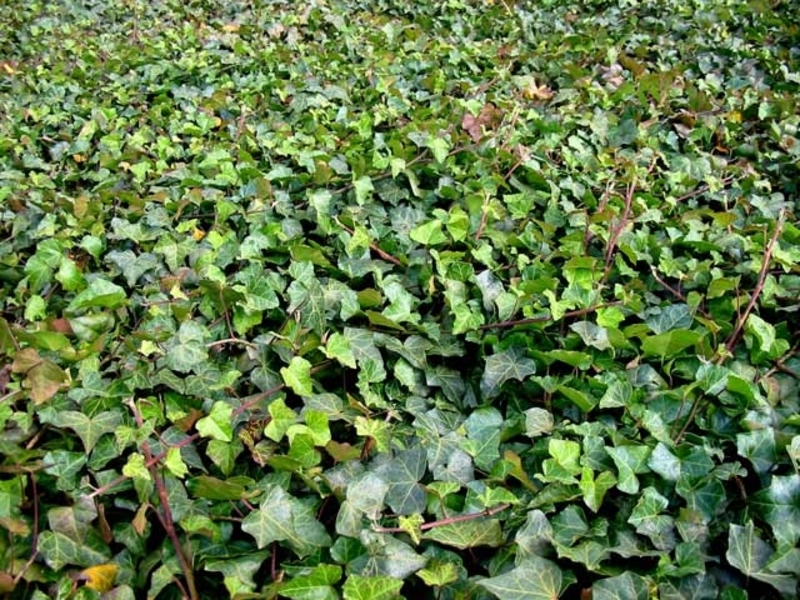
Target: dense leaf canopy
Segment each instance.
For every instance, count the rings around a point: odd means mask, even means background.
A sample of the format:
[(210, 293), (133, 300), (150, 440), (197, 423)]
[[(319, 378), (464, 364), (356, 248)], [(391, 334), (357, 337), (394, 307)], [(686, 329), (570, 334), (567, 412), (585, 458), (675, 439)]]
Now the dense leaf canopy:
[(797, 224), (799, 165), (800, 11), (793, 1), (670, 0), (514, 1), (500, 0), (125, 1), (25, 0), (0, 12), (0, 593), (12, 598), (89, 598), (492, 599), (797, 598), (800, 525), (800, 228)]

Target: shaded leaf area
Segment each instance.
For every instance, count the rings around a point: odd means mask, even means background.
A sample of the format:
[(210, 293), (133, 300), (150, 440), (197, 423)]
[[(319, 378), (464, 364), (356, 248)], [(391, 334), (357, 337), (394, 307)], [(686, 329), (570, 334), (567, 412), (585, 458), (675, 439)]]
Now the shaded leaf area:
[(341, 0), (256, 3), (30, 0), (0, 14), (0, 456), (0, 592), (10, 598), (416, 598), (795, 598), (800, 570), (800, 421), (798, 163), (798, 8), (792, 2), (569, 2)]

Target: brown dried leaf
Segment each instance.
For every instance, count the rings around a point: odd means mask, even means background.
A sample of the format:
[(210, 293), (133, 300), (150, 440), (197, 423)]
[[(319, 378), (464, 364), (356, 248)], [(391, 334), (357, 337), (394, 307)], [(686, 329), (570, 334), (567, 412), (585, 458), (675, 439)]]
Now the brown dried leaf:
[(461, 127), (468, 133), (473, 142), (478, 142), (484, 137), (484, 131), (489, 131), (493, 130), (502, 122), (503, 112), (491, 103), (486, 103), (480, 110), (478, 115), (474, 116), (467, 112), (462, 119)]

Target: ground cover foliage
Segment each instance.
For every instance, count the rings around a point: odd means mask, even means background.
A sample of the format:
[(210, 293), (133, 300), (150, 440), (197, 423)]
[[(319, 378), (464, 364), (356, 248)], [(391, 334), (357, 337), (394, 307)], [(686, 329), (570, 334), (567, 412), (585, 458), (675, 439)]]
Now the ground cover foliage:
[(799, 229), (796, 222), (798, 169), (798, 11), (790, 1), (522, 2), (318, 0), (314, 2), (79, 2), (30, 0), (0, 14), (0, 359), (0, 590), (8, 598), (288, 598), (292, 599), (795, 598), (800, 570)]

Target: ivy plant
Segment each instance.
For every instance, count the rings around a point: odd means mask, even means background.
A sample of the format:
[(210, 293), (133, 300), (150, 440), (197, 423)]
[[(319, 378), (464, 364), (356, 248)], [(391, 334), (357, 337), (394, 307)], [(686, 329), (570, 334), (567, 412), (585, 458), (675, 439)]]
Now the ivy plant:
[(426, 598), (441, 600), (796, 598), (800, 568), (800, 328), (800, 229), (798, 225), (799, 11), (793, 2), (692, 0), (567, 2), (346, 0), (227, 2), (28, 0), (0, 14), (0, 428), (0, 594), (7, 598), (57, 599), (284, 598), (295, 600)]

